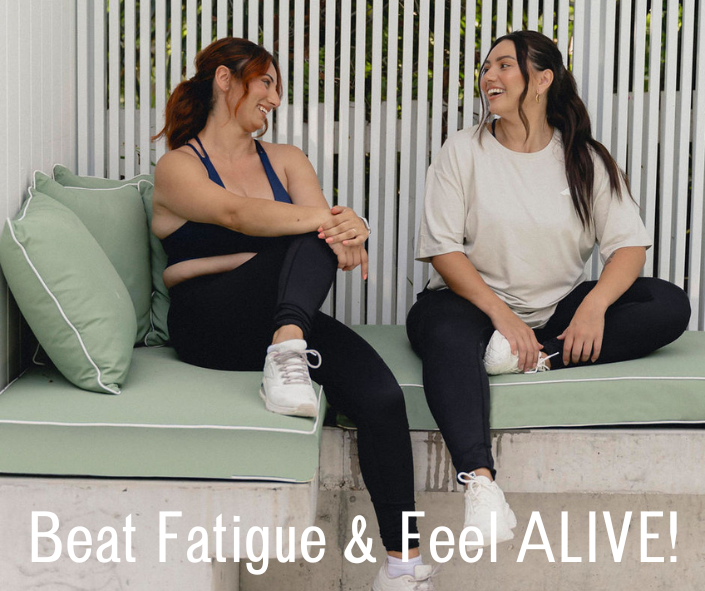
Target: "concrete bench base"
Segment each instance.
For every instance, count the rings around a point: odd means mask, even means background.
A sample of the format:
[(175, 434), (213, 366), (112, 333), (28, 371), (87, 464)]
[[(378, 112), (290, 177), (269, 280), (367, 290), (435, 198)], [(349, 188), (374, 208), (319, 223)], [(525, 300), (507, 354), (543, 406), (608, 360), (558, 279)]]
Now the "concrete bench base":
[[(506, 493), (682, 494), (705, 494), (705, 473), (702, 469), (702, 455), (705, 448), (705, 428), (653, 428), (573, 429), (557, 429), (493, 431), (493, 453), (498, 481)], [(357, 461), (356, 431), (324, 428), (321, 450), (320, 473), (321, 490), (363, 490), (364, 486)], [(460, 490), (450, 455), (439, 431), (411, 431), (414, 460), (416, 490), (428, 492), (452, 492)]]
[[(10, 476), (0, 477), (0, 567), (6, 588), (15, 591), (62, 588), (90, 591), (98, 589), (188, 589), (210, 591), (263, 590), (367, 591), (379, 564), (352, 564), (343, 557), (355, 515), (363, 515), (368, 523), (364, 536), (373, 537), (373, 553), (380, 561), (385, 557), (371, 503), (358, 471), (355, 432), (325, 428), (323, 434), (319, 484), (277, 484), (274, 497), (271, 483), (239, 483), (161, 480), (62, 479)], [(701, 469), (701, 451), (705, 446), (705, 429), (558, 429), (493, 433), (499, 480), (519, 520), (515, 540), (497, 548), (497, 563), (490, 563), (488, 554), (476, 565), (465, 563), (457, 554), (443, 569), (439, 589), (584, 589), (703, 589), (705, 566), (700, 555), (705, 532), (705, 477)], [(266, 573), (258, 576), (247, 571), (245, 553), (239, 563), (232, 561), (231, 527), (225, 532), (223, 548), (228, 562), (191, 564), (187, 559), (188, 533), (194, 525), (211, 529), (217, 514), (241, 516), (241, 533), (254, 526), (294, 526), (299, 534), (313, 521), (326, 534), (325, 558), (315, 565), (301, 559), (281, 565), (272, 554)], [(462, 529), (463, 501), (447, 451), (437, 432), (412, 432), (418, 508), (427, 514), (420, 522), (423, 554), (430, 559), (429, 540), (432, 531), (443, 524), (457, 537)], [(31, 563), (31, 511), (54, 511), (62, 521), (58, 535), (65, 547), (57, 563)], [(120, 563), (100, 564), (95, 555), (97, 533), (107, 525), (120, 532), (129, 513), (133, 515), (132, 553), (138, 561), (126, 563), (122, 536), (119, 549)], [(678, 512), (676, 545), (672, 548), (668, 518), (650, 520), (649, 531), (661, 537), (647, 541), (650, 556), (664, 556), (664, 563), (641, 563), (640, 514), (645, 511)], [(555, 560), (549, 563), (544, 550), (530, 550), (521, 564), (517, 560), (532, 512), (540, 512)], [(93, 556), (84, 564), (75, 564), (68, 556), (65, 544), (69, 530), (78, 524), (88, 528), (93, 538)], [(625, 511), (634, 512), (621, 562), (614, 561), (602, 512), (610, 511), (618, 537)], [(167, 541), (167, 562), (159, 563), (159, 511), (183, 511), (182, 519), (170, 518), (168, 530), (179, 538)], [(561, 511), (569, 512), (569, 555), (582, 557), (581, 564), (561, 563)], [(588, 563), (588, 512), (598, 514), (596, 563)], [(50, 555), (54, 543), (42, 539), (39, 555)], [(269, 515), (288, 516), (279, 523), (262, 517)], [(530, 543), (542, 542), (536, 529)], [(669, 563), (671, 554), (677, 556), (677, 563)]]
[[(670, 590), (701, 591), (705, 586), (705, 563), (702, 559), (702, 543), (705, 538), (705, 476), (702, 472), (701, 452), (705, 445), (705, 429), (558, 429), (492, 433), (499, 481), (519, 521), (513, 541), (497, 546), (497, 561), (492, 564), (488, 549), (476, 564), (465, 563), (458, 554), (457, 541), (463, 526), (463, 493), (455, 484), (447, 450), (436, 432), (412, 432), (418, 510), (426, 512), (420, 521), (421, 551), (426, 560), (432, 560), (428, 540), (436, 527), (447, 526), (455, 536), (454, 557), (441, 568), (436, 588), (441, 591), (454, 589), (544, 591), (548, 589), (577, 591)], [(321, 487), (316, 525), (323, 529), (330, 547), (322, 562), (314, 565), (301, 561), (295, 565), (272, 563), (266, 574), (258, 577), (241, 571), (241, 588), (251, 591), (314, 589), (321, 591), (368, 591), (385, 553), (377, 532), (373, 507), (358, 474), (354, 431), (323, 430), (321, 465)], [(356, 514), (365, 516), (367, 527), (363, 535), (371, 537), (377, 563), (350, 564), (342, 555), (351, 538), (351, 523)], [(550, 563), (544, 550), (527, 550), (523, 562), (517, 562), (531, 516), (538, 511), (555, 561)], [(620, 562), (614, 558), (602, 512), (609, 511), (618, 541), (626, 511), (633, 512)], [(647, 512), (663, 512), (664, 518), (648, 518), (648, 534), (660, 536), (647, 541), (647, 556), (664, 558), (664, 562), (642, 563), (641, 514)], [(563, 562), (561, 512), (568, 512), (567, 557), (581, 557), (581, 563)], [(596, 542), (595, 563), (589, 562), (589, 516), (590, 511), (596, 512)], [(677, 512), (675, 545), (671, 545), (670, 512)], [(538, 545), (542, 542), (536, 526), (528, 543)], [(449, 548), (438, 548), (443, 555)]]
[[(299, 484), (244, 482), (240, 483), (166, 480), (74, 479), (4, 476), (0, 478), (0, 572), (3, 578), (1, 588), (16, 591), (47, 589), (66, 589), (86, 591), (124, 589), (139, 591), (166, 589), (209, 591), (235, 591), (238, 579), (238, 563), (233, 560), (234, 515), (239, 516), (241, 565), (244, 571), (247, 562), (245, 532), (254, 527), (270, 527), (268, 542), (270, 553), (274, 557), (276, 527), (295, 527), (298, 536), (314, 522), (319, 482)], [(61, 524), (56, 534), (62, 545), (62, 555), (54, 562), (32, 563), (32, 511), (54, 512)], [(192, 563), (188, 560), (189, 532), (198, 525), (209, 532), (209, 556), (215, 556), (215, 536), (212, 529), (221, 513), (223, 517), (222, 553), (228, 560), (224, 563)], [(77, 525), (89, 529), (93, 543), (91, 557), (84, 563), (76, 563), (69, 556), (67, 546), (68, 533)], [(97, 536), (103, 527), (112, 527), (117, 533), (118, 562), (100, 563), (96, 556), (99, 546), (110, 539), (108, 532), (100, 543)], [(160, 512), (181, 511), (182, 517), (165, 517), (165, 532), (178, 535), (176, 539), (165, 539), (165, 562), (160, 562)], [(52, 556), (56, 545), (50, 538), (38, 537), (38, 556)], [(136, 562), (127, 562), (125, 525), (128, 514), (135, 530), (131, 535), (130, 553)], [(43, 516), (38, 522), (37, 532), (51, 530), (51, 519)], [(253, 540), (253, 555), (262, 553), (262, 541), (257, 535)], [(76, 555), (84, 555), (86, 547), (76, 548)], [(284, 548), (287, 553), (289, 547), (284, 536)]]

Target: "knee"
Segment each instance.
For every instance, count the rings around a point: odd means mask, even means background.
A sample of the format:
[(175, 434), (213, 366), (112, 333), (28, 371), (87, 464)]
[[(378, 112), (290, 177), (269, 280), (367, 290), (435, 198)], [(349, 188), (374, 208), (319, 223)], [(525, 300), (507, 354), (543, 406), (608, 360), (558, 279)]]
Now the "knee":
[(357, 409), (356, 423), (365, 425), (369, 428), (375, 430), (379, 429), (386, 430), (393, 424), (397, 424), (401, 421), (406, 425), (407, 419), (405, 402), (403, 392), (397, 382), (393, 378), (377, 384), (373, 391), (369, 391), (365, 401)]
[(669, 324), (679, 328), (681, 332), (685, 331), (688, 325), (691, 314), (691, 306), (688, 296), (684, 290), (674, 284), (664, 280), (656, 279), (656, 283), (659, 294), (658, 298), (661, 304), (662, 312), (668, 320)]
[(657, 305), (652, 321), (656, 326), (652, 327), (658, 331), (671, 342), (679, 337), (687, 329), (691, 314), (691, 307), (689, 299), (685, 291), (676, 285), (662, 279), (654, 278), (651, 282), (655, 301)]

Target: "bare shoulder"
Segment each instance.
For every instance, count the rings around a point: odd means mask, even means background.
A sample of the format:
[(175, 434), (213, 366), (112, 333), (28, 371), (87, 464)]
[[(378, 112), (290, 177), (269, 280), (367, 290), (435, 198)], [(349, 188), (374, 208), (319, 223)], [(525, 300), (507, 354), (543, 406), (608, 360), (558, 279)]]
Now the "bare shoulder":
[(268, 156), (273, 163), (286, 167), (295, 166), (300, 166), (304, 163), (310, 163), (306, 155), (302, 150), (295, 146), (287, 144), (278, 144), (260, 141), (260, 143), (265, 150)]
[(184, 178), (192, 179), (207, 178), (207, 172), (196, 156), (184, 147), (167, 152), (160, 158), (155, 168), (155, 187), (163, 186), (167, 186), (182, 182)]

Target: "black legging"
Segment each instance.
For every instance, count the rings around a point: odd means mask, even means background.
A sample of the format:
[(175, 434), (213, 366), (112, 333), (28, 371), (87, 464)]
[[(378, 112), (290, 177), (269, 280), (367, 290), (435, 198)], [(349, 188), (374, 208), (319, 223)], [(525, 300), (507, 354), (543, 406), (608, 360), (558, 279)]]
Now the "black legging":
[[(168, 318), (171, 341), (182, 361), (207, 368), (242, 371), (261, 371), (273, 331), (286, 324), (295, 324), (302, 329), (308, 346), (321, 354), (321, 367), (310, 371), (311, 377), (323, 387), (328, 401), (356, 423), (358, 430), (358, 452), (361, 471), (376, 511), (383, 543), (388, 551), (402, 551), (401, 511), (414, 511), (413, 466), (411, 446), (403, 394), (393, 375), (376, 351), (356, 333), (338, 321), (318, 311), (332, 283), (337, 267), (337, 259), (325, 242), (313, 234), (274, 240), (271, 248), (261, 252), (233, 271), (196, 278), (177, 285), (170, 290), (171, 304)], [(411, 523), (411, 531), (416, 532), (416, 524)], [(409, 546), (419, 546), (414, 539)]]
[[(483, 355), (494, 329), (489, 317), (470, 302), (448, 289), (436, 291), (426, 290), (419, 295), (407, 318), (407, 333), (412, 346), (423, 362), (423, 383), (428, 404), (450, 451), (456, 470), (468, 472), (485, 466), (495, 475), (489, 426), (490, 405), (489, 382), (483, 363)], [(651, 278), (639, 278), (606, 312), (602, 350), (595, 365), (639, 358), (677, 339), (686, 330), (690, 314), (690, 303), (683, 290), (663, 280)], [(535, 330), (536, 337), (546, 353), (560, 352), (550, 360), (553, 369), (564, 368), (561, 356), (563, 343), (556, 338), (567, 328), (577, 308), (597, 282), (589, 281), (581, 284), (562, 300), (545, 326)], [(570, 365), (593, 365), (590, 361)]]

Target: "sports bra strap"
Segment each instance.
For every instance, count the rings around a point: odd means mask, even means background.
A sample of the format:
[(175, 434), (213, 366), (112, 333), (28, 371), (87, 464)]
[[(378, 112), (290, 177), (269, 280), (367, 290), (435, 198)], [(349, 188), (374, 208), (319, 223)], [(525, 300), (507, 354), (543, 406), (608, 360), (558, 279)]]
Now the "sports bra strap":
[(210, 180), (225, 188), (224, 183), (211, 161), (205, 149), (197, 135), (194, 139), (195, 139), (203, 152), (203, 157), (192, 144), (189, 143), (185, 144), (192, 149), (200, 160), (206, 169)]
[(259, 141), (255, 140), (255, 143), (257, 151), (264, 168), (272, 189), (275, 200), (282, 202), (291, 203), (291, 199), (272, 166), (264, 148), (261, 145)]

